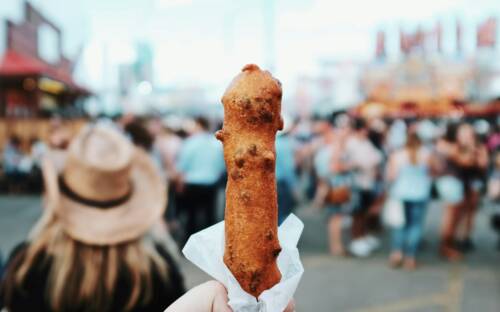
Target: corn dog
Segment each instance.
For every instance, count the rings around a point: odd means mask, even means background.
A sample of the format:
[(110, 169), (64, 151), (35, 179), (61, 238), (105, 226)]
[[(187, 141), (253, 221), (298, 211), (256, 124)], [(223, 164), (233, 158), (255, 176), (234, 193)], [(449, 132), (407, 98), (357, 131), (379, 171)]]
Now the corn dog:
[(260, 70), (258, 66), (251, 64), (245, 66), (240, 74), (235, 77), (223, 95), (224, 117), (223, 128), (216, 133), (216, 137), (223, 143), (225, 161), (228, 174), (226, 193), (225, 224), (225, 245), (224, 262), (245, 291), (256, 297), (279, 282), (281, 277), (276, 261), (281, 250), (277, 236), (278, 218), (275, 170), (275, 133), (283, 128), (283, 121), (280, 115), (282, 90), (280, 82), (271, 76), (269, 72)]

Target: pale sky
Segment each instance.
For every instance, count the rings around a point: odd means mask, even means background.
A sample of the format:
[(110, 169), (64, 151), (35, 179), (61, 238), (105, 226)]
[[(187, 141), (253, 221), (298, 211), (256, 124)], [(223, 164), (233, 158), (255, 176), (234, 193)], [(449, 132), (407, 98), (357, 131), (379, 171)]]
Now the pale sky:
[[(397, 32), (400, 26), (411, 31), (420, 24), (430, 29), (438, 19), (452, 32), (453, 23), (458, 17), (471, 28), (463, 35), (467, 51), (472, 52), (474, 48), (475, 26), (482, 19), (491, 15), (500, 17), (500, 0), (424, 0), (412, 1), (390, 0), (239, 0), (35, 0), (31, 2), (64, 29), (64, 50), (72, 56), (82, 44), (84, 49), (77, 75), (79, 80), (95, 88), (113, 88), (116, 84), (116, 69), (119, 64), (131, 62), (135, 57), (134, 45), (138, 42), (149, 42), (154, 49), (155, 57), (155, 82), (161, 86), (177, 84), (219, 86), (226, 83), (245, 63), (254, 62), (265, 67), (273, 63), (273, 71), (284, 80), (317, 71), (321, 60), (337, 61), (341, 60), (368, 61), (374, 54), (375, 31), (380, 28), (387, 30), (389, 34), (387, 41), (390, 57), (398, 58), (398, 45)], [(15, 20), (20, 18), (22, 0), (1, 0), (0, 17), (8, 17)], [(450, 47), (452, 40), (451, 36), (447, 41)]]

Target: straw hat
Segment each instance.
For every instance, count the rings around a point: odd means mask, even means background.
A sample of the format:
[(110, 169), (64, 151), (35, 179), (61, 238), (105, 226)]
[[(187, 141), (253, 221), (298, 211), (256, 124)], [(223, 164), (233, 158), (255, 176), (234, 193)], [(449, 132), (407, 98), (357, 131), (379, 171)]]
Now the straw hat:
[[(75, 240), (92, 245), (108, 245), (120, 243), (138, 238), (147, 232), (161, 217), (166, 206), (166, 186), (147, 153), (134, 147), (124, 135), (114, 128), (104, 125), (90, 125), (83, 128), (71, 143), (65, 155), (63, 165), (48, 161), (44, 161), (44, 175), (47, 199), (51, 208), (60, 221), (66, 233)], [(62, 158), (58, 157), (60, 163)]]

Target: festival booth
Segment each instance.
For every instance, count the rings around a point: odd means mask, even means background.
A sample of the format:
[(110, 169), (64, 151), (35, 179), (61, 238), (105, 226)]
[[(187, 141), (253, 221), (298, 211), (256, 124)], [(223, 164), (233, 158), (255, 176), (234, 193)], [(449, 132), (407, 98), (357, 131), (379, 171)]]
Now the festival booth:
[(377, 32), (376, 41), (375, 61), (365, 67), (361, 76), (361, 87), (366, 99), (351, 110), (351, 114), (367, 118), (410, 118), (477, 117), (484, 118), (497, 116), (500, 112), (500, 102), (489, 100), (500, 95), (498, 89), (491, 90), (492, 81), (496, 77), (500, 80), (500, 69), (495, 69), (496, 55), (495, 49), (496, 41), (496, 20), (491, 17), (477, 27), (477, 49), (474, 57), (464, 57), (462, 39), (463, 27), (458, 19), (455, 26), (455, 55), (451, 56), (442, 51), (443, 30), (439, 21), (432, 29), (423, 29), (419, 27), (413, 32), (408, 33), (400, 29), (400, 58), (396, 61), (387, 59), (385, 49), (385, 33), (381, 31)]
[(2, 146), (8, 136), (15, 134), (24, 139), (35, 137), (45, 138), (49, 127), (49, 122), (47, 118), (55, 115), (61, 116), (72, 129), (72, 123), (80, 123), (85, 117), (83, 106), (84, 99), (91, 95), (90, 91), (76, 83), (72, 77), (75, 62), (64, 56), (62, 52), (62, 31), (48, 20), (29, 3), (25, 1), (24, 8), (24, 21), (17, 23), (7, 20), (6, 52), (0, 58), (0, 146)]

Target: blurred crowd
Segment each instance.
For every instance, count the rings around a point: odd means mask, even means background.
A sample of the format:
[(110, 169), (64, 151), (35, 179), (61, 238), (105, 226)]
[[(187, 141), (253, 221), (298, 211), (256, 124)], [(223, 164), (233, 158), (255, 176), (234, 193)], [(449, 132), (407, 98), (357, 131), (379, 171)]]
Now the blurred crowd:
[[(454, 119), (366, 119), (354, 117), (344, 112), (336, 112), (332, 114), (293, 120), (285, 116), (285, 129), (278, 133), (276, 144), (277, 159), (276, 166), (280, 223), (298, 206), (312, 206), (323, 210), (327, 217), (331, 254), (339, 255), (367, 256), (380, 245), (375, 235), (382, 225), (405, 224), (404, 230), (394, 234), (393, 248), (401, 252), (407, 248), (410, 255), (414, 255), (421, 237), (426, 207), (431, 200), (438, 198), (446, 210), (443, 218), (441, 254), (449, 259), (458, 259), (462, 253), (474, 248), (471, 238), (475, 213), (482, 202), (497, 204), (500, 169), (500, 133), (497, 121)], [(165, 217), (171, 232), (181, 245), (192, 234), (223, 219), (223, 206), (226, 175), (221, 145), (212, 134), (222, 126), (221, 121), (203, 118), (154, 117), (142, 118), (130, 114), (110, 119), (99, 120), (98, 123), (108, 123), (121, 131), (136, 145), (150, 155), (163, 179), (168, 183), (168, 208)], [(13, 193), (28, 191), (38, 192), (42, 189), (41, 166), (42, 159), (47, 150), (67, 149), (70, 136), (60, 121), (53, 121), (47, 143), (35, 138), (23, 143), (14, 135), (4, 147), (2, 161), (4, 190)], [(350, 243), (346, 246), (341, 232), (346, 219), (352, 220)]]
[(49, 132), (47, 140), (43, 140), (40, 136), (33, 135), (25, 139), (15, 133), (8, 137), (5, 144), (1, 148), (2, 156), (0, 162), (0, 193), (17, 194), (39, 194), (43, 189), (43, 181), (41, 171), (42, 160), (49, 150), (62, 150), (66, 149), (70, 141), (71, 133), (61, 118), (53, 118), (49, 123)]
[[(75, 295), (82, 303), (90, 301), (91, 289), (100, 289), (102, 297), (94, 298), (99, 307), (106, 306), (111, 312), (118, 306), (137, 311), (150, 311), (137, 308), (148, 303), (153, 307), (167, 306), (184, 293), (182, 278), (177, 268), (178, 250), (192, 234), (223, 219), (224, 191), (227, 178), (222, 147), (212, 134), (222, 126), (221, 121), (203, 118), (140, 117), (126, 115), (111, 119), (97, 120), (72, 139), (62, 123), (54, 123), (47, 142), (32, 139), (27, 150), (14, 135), (3, 149), (2, 167), (7, 191), (15, 193), (45, 189), (44, 213), (28, 240), (19, 246), (9, 258), (1, 290), (2, 298), (16, 311), (32, 310), (33, 305), (24, 305), (31, 295), (41, 304), (63, 309)], [(390, 253), (387, 260), (393, 268), (417, 269), (419, 248), (424, 232), (427, 209), (432, 200), (440, 204), (443, 210), (438, 253), (448, 261), (460, 261), (465, 253), (474, 251), (474, 219), (481, 204), (491, 208), (491, 226), (500, 234), (500, 132), (498, 120), (438, 119), (363, 119), (344, 112), (336, 112), (329, 115), (295, 120), (285, 117), (285, 127), (276, 137), (276, 174), (280, 223), (298, 207), (312, 207), (324, 214), (330, 253), (335, 256), (368, 257), (381, 247), (380, 233), (383, 228), (390, 232)], [(133, 209), (123, 210), (117, 220), (106, 223), (106, 209), (132, 203), (137, 192), (145, 197), (137, 206), (146, 206), (153, 202), (163, 207), (133, 216)], [(138, 155), (126, 160), (128, 165), (119, 165), (132, 144), (147, 158), (148, 165)], [(46, 158), (50, 158), (55, 172), (59, 172), (59, 178), (51, 182)], [(49, 302), (43, 297), (45, 284), (40, 284), (37, 279), (52, 285)], [(112, 290), (114, 283), (136, 281), (118, 292)], [(157, 301), (154, 293), (159, 290), (171, 294)], [(31, 281), (35, 285), (26, 292), (16, 292)], [(212, 295), (220, 296), (217, 284), (209, 287)], [(73, 287), (63, 287), (67, 280), (78, 281)], [(66, 202), (56, 196), (58, 191), (71, 200)], [(51, 213), (50, 203), (55, 201), (60, 206)], [(70, 266), (77, 266), (87, 273), (80, 275)], [(137, 260), (151, 259), (142, 267)], [(73, 158), (61, 157), (69, 151)], [(57, 193), (50, 191), (56, 185)]]
[[(390, 262), (394, 267), (403, 264), (408, 268), (416, 268), (416, 254), (422, 237), (427, 207), (431, 200), (438, 200), (444, 210), (441, 232), (440, 255), (449, 260), (459, 260), (463, 254), (474, 249), (472, 238), (475, 214), (481, 203), (488, 203), (495, 207), (499, 201), (500, 135), (498, 124), (484, 120), (441, 120), (419, 119), (393, 120), (356, 118), (343, 112), (337, 112), (327, 116), (318, 116), (305, 120), (285, 119), (285, 129), (279, 132), (276, 141), (276, 172), (280, 224), (296, 207), (309, 206), (322, 210), (327, 220), (330, 251), (333, 255), (367, 257), (381, 245), (376, 235), (384, 225), (392, 231), (392, 251)], [(221, 126), (220, 122), (202, 117), (184, 120), (180, 127), (173, 128), (158, 118), (140, 120), (127, 116), (117, 121), (134, 143), (148, 151), (170, 186), (166, 219), (173, 234), (181, 245), (192, 234), (222, 219), (226, 175), (221, 145), (212, 134)], [(342, 237), (345, 221), (351, 221), (350, 237)], [(492, 224), (498, 228), (498, 221), (493, 214)]]
[[(299, 123), (293, 133), (298, 146), (296, 154), (299, 173), (311, 188), (313, 206), (323, 207), (326, 212), (331, 254), (341, 256), (348, 254), (358, 257), (366, 257), (381, 246), (377, 234), (384, 224), (391, 232), (391, 252), (389, 260), (391, 266), (414, 270), (417, 266), (417, 253), (422, 239), (428, 204), (437, 199), (444, 209), (441, 232), (439, 253), (446, 259), (452, 261), (460, 260), (463, 254), (474, 249), (472, 238), (475, 215), (482, 201), (498, 206), (499, 195), (498, 176), (500, 162), (498, 125), (484, 120), (432, 120), (426, 119), (386, 120), (378, 119), (366, 120), (339, 113), (325, 119), (319, 118), (311, 122), (310, 132), (304, 131)], [(350, 237), (345, 240), (342, 229), (346, 219), (351, 220)], [(498, 230), (498, 215), (492, 214), (492, 226)]]

